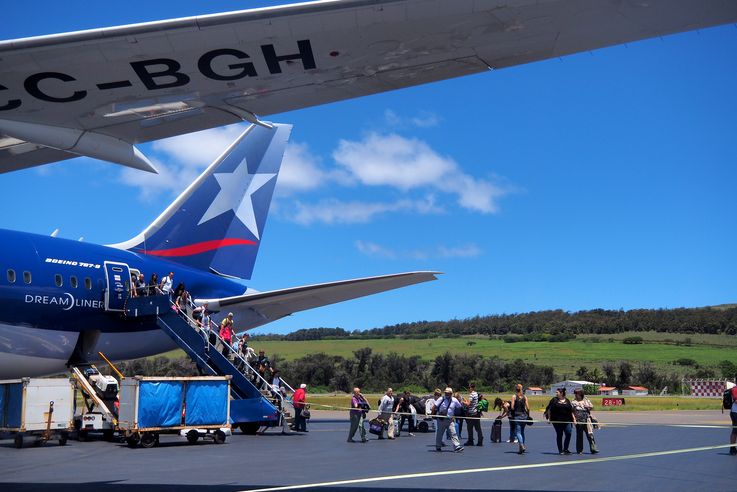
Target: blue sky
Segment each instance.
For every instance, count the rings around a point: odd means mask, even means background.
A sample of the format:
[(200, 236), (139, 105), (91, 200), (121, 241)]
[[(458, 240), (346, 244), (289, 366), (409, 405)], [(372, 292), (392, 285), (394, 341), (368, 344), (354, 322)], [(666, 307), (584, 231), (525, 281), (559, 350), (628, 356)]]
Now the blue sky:
[[(284, 331), (324, 325), (360, 329), (402, 322), (551, 309), (688, 307), (737, 302), (737, 55), (737, 27), (730, 25), (626, 45), (268, 117), (296, 125), (251, 285), (262, 290), (369, 275), (428, 269), (446, 272), (438, 281), (294, 315), (260, 331)], [(240, 129), (236, 125), (197, 136), (142, 145), (141, 149), (167, 171), (159, 178), (84, 158), (1, 176), (0, 227), (46, 234), (60, 227), (60, 236), (100, 243), (116, 243), (139, 233)], [(283, 2), (130, 1), (120, 4), (73, 2), (15, 2), (5, 7), (1, 38), (6, 39), (276, 4)], [(111, 193), (121, 197), (111, 211)]]

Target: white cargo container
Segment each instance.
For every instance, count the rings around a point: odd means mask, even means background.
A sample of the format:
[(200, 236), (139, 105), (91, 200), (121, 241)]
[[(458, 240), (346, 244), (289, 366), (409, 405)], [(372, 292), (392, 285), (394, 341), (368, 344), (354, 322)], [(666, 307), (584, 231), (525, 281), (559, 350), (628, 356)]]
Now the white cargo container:
[(15, 444), (18, 448), (22, 447), (25, 436), (33, 436), (38, 440), (44, 442), (57, 437), (61, 446), (66, 444), (68, 433), (73, 428), (74, 408), (74, 386), (68, 378), (51, 379), (45, 378), (24, 378), (22, 379), (0, 381), (0, 431), (16, 433), (15, 438)]

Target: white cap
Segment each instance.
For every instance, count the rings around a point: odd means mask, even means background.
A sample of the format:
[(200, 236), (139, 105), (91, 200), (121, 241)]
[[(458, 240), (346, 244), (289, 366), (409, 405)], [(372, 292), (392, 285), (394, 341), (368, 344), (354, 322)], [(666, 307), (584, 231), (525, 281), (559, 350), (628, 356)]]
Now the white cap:
[(451, 387), (446, 387), (444, 391), (446, 393), (452, 393), (453, 391)]
[(300, 384), (300, 389), (304, 389), (308, 386), (304, 383)]

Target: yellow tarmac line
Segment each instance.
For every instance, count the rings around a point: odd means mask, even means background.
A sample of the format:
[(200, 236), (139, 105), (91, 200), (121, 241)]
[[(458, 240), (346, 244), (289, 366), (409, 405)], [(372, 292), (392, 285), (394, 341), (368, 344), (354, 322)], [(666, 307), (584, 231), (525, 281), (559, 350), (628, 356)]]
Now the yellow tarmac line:
[(351, 485), (375, 482), (456, 475), (502, 471), (518, 470), (598, 463), (636, 459), (706, 451), (725, 448), (730, 448), (730, 444), (717, 445), (653, 452), (585, 459), (570, 461), (562, 461), (517, 465), (513, 465), (492, 467), (431, 472), (386, 476), (306, 484), (284, 486), (245, 490), (239, 492), (267, 492), (344, 485)]

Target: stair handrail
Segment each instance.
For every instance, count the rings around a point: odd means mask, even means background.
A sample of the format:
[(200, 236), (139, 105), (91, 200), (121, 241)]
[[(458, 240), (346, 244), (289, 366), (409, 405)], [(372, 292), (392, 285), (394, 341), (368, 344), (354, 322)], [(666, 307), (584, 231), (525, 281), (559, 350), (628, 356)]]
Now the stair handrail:
[[(262, 381), (271, 392), (276, 394), (281, 403), (282, 411), (283, 411), (285, 400), (280, 391), (273, 391), (273, 386), (254, 369), (245, 358), (221, 337), (218, 330), (219, 326), (210, 319), (208, 329), (225, 347), (229, 348), (230, 352), (247, 366), (248, 366), (256, 377)], [(184, 317), (192, 328), (199, 325), (196, 320), (190, 317), (187, 312), (177, 309), (177, 312)], [(197, 307), (192, 300), (190, 295), (188, 299), (189, 306), (193, 309)], [(201, 331), (200, 334), (203, 335), (206, 344), (209, 344), (208, 336)], [(172, 302), (173, 307), (177, 302)], [(169, 298), (171, 302), (171, 294)]]

